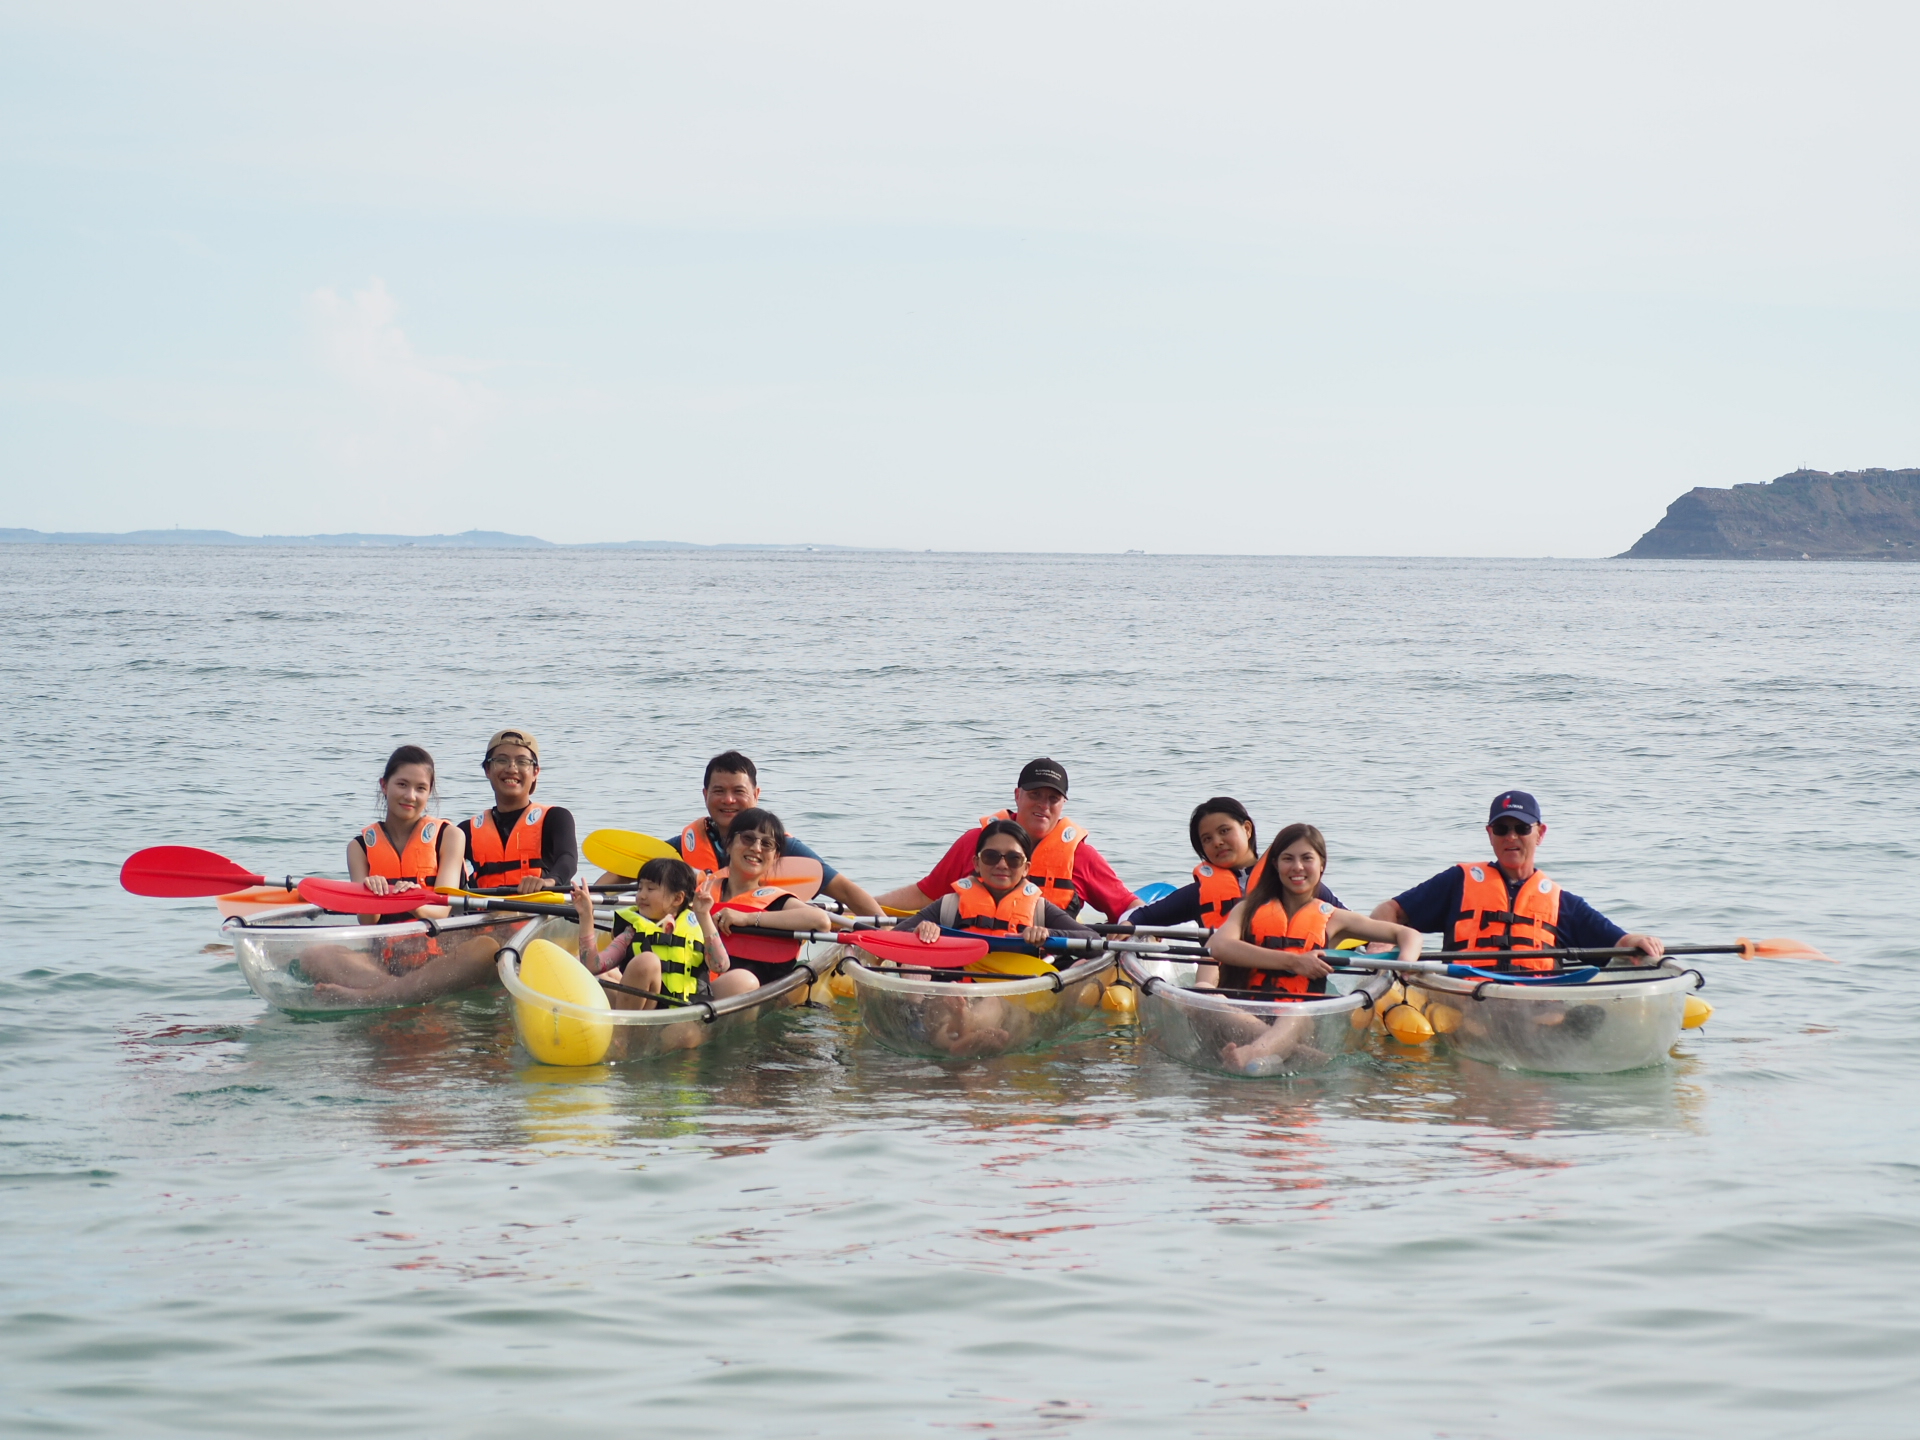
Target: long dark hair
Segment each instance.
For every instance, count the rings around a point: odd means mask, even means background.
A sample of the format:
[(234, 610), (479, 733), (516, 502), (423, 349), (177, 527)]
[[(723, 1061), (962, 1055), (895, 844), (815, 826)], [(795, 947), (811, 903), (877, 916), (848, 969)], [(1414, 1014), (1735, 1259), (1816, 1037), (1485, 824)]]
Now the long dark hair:
[(1231, 797), (1217, 796), (1205, 801), (1195, 808), (1190, 818), (1189, 829), (1190, 844), (1195, 854), (1203, 860), (1208, 859), (1200, 841), (1199, 833), (1201, 822), (1206, 816), (1217, 813), (1224, 814), (1247, 826), (1249, 831), (1248, 846), (1253, 853), (1258, 854), (1257, 830), (1250, 814), (1240, 802)]
[(698, 879), (692, 867), (682, 860), (659, 856), (644, 863), (635, 879), (660, 886), (670, 894), (678, 894), (681, 902), (675, 913), (686, 908), (698, 888)]
[(1027, 830), (1016, 821), (1008, 819), (996, 819), (982, 827), (976, 847), (976, 854), (980, 846), (984, 846), (988, 839), (997, 835), (1008, 835), (1014, 839), (1026, 858), (1030, 861), (1036, 843)]
[(1285, 827), (1276, 836), (1259, 863), (1257, 876), (1241, 906), (1240, 938), (1244, 938), (1251, 918), (1263, 904), (1282, 899), (1284, 888), (1278, 873), (1278, 856), (1303, 838), (1321, 857), (1324, 873), (1327, 857), (1326, 841), (1322, 832), (1311, 824), (1296, 822)]
[(430, 793), (428, 802), (429, 808), (437, 794), (437, 773), (433, 756), (422, 747), (410, 744), (403, 744), (394, 750), (390, 756), (381, 777), (382, 794), (381, 801), (381, 811), (383, 818), (386, 812), (384, 786), (400, 768), (410, 765), (425, 765), (429, 772)]
[(737, 836), (755, 831), (770, 834), (775, 840), (776, 859), (783, 854), (789, 836), (778, 816), (769, 810), (759, 807), (751, 807), (737, 813), (728, 826), (726, 837), (727, 848), (730, 852), (732, 839)]

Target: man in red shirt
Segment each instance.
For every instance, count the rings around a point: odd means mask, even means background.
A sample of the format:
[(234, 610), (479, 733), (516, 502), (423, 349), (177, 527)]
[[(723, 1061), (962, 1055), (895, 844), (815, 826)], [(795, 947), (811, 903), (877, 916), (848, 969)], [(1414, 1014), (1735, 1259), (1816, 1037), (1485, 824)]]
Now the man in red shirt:
[[(1064, 814), (1068, 785), (1065, 768), (1052, 759), (1042, 758), (1029, 762), (1019, 774), (1012, 810), (981, 818), (980, 826), (995, 818), (1014, 818), (1037, 843), (1028, 877), (1045, 890), (1045, 898), (1072, 915), (1089, 902), (1113, 921), (1140, 902), (1086, 838), (1084, 829)], [(954, 881), (973, 875), (980, 825), (961, 835), (924, 879), (877, 897), (881, 904), (899, 913), (914, 913), (952, 891)]]

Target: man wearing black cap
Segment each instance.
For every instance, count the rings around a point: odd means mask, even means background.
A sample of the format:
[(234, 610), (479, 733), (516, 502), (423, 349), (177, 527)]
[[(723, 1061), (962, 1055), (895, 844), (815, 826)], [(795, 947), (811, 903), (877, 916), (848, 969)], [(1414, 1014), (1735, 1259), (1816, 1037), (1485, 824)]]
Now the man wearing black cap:
[[(1140, 902), (1086, 838), (1085, 829), (1063, 814), (1069, 783), (1063, 766), (1048, 757), (1030, 761), (1020, 772), (1011, 809), (981, 818), (980, 827), (996, 819), (1015, 819), (1036, 843), (1026, 878), (1042, 887), (1046, 900), (1075, 915), (1083, 902), (1090, 902), (1112, 921)], [(976, 827), (958, 838), (926, 878), (878, 897), (880, 903), (897, 911), (916, 912), (952, 891), (955, 881), (973, 875), (981, 828)]]
[[(1373, 918), (1406, 925), (1426, 933), (1443, 933), (1445, 949), (1499, 952), (1564, 947), (1635, 947), (1654, 959), (1663, 953), (1663, 943), (1653, 936), (1628, 933), (1577, 896), (1565, 891), (1534, 866), (1535, 854), (1547, 831), (1537, 800), (1529, 793), (1510, 789), (1494, 799), (1486, 829), (1495, 855), (1493, 865), (1465, 861), (1373, 908)], [(1521, 968), (1552, 969), (1551, 960), (1513, 962)]]

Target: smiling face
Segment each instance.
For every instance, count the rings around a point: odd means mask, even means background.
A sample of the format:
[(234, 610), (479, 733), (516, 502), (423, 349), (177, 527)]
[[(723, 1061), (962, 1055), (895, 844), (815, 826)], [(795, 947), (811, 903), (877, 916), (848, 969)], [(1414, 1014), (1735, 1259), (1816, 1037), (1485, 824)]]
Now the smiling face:
[(1009, 834), (1000, 833), (988, 837), (981, 842), (975, 857), (975, 876), (997, 899), (1016, 887), (1027, 876), (1028, 858)]
[(1510, 879), (1521, 880), (1531, 875), (1535, 867), (1535, 854), (1546, 832), (1545, 823), (1527, 827), (1527, 833), (1519, 833), (1524, 822), (1504, 818), (1486, 827), (1497, 864)]
[(636, 883), (636, 908), (649, 920), (660, 921), (686, 904), (688, 897), (655, 881), (642, 879)]
[(523, 809), (529, 804), (538, 779), (539, 763), (529, 747), (512, 743), (501, 743), (482, 766), (494, 793), (496, 807), (504, 811)]
[(388, 819), (403, 825), (410, 825), (424, 816), (433, 791), (433, 775), (429, 766), (422, 764), (409, 764), (398, 767), (391, 776), (380, 784), (386, 800)]
[(729, 835), (728, 843), (728, 866), (732, 883), (730, 887), (736, 892), (757, 887), (765, 875), (772, 870), (779, 856), (778, 842), (772, 833), (761, 830), (750, 830)]
[(1253, 827), (1226, 813), (1214, 812), (1201, 817), (1198, 827), (1198, 838), (1207, 863), (1221, 869), (1240, 869), (1252, 866), (1257, 858), (1252, 850)]
[(1042, 839), (1063, 815), (1066, 798), (1061, 792), (1050, 787), (1039, 787), (1030, 791), (1016, 787), (1014, 792), (1015, 806), (1015, 818), (1034, 840)]
[(1302, 838), (1293, 842), (1275, 858), (1276, 871), (1283, 888), (1289, 896), (1301, 898), (1311, 897), (1317, 889), (1324, 871), (1324, 861), (1310, 841)]
[(745, 772), (730, 772), (715, 770), (703, 794), (709, 817), (724, 834), (733, 817), (745, 810), (755, 807), (759, 803), (760, 789)]

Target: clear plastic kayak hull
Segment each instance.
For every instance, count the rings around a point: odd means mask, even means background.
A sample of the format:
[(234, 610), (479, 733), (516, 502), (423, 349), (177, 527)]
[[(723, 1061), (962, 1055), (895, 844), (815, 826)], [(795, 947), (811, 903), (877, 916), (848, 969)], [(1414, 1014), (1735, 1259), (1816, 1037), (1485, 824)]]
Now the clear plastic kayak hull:
[(1183, 967), (1176, 982), (1163, 974), (1164, 961), (1140, 960), (1129, 954), (1122, 962), (1123, 970), (1139, 990), (1138, 1022), (1148, 1042), (1168, 1057), (1199, 1070), (1238, 1077), (1265, 1077), (1295, 1075), (1323, 1069), (1344, 1055), (1366, 1049), (1374, 1004), (1392, 983), (1383, 975), (1334, 975), (1329, 982), (1339, 993), (1297, 1001), (1265, 1001), (1192, 990), (1192, 967)]
[[(525, 1048), (525, 1026), (560, 1016), (611, 1023), (614, 1037), (605, 1059), (609, 1063), (644, 1061), (697, 1049), (722, 1037), (738, 1037), (756, 1022), (789, 1007), (807, 1004), (813, 985), (827, 976), (845, 953), (845, 947), (824, 942), (803, 944), (792, 970), (743, 995), (682, 1007), (598, 1010), (559, 1001), (528, 988), (519, 978), (518, 963), (523, 944), (500, 952), (496, 962), (498, 977), (512, 998), (516, 1032)], [(526, 939), (545, 939), (578, 956), (578, 929), (572, 921), (556, 919), (537, 922)]]
[(1553, 1073), (1612, 1073), (1663, 1063), (1681, 1032), (1687, 996), (1705, 982), (1699, 972), (1666, 962), (1659, 966), (1601, 970), (1585, 984), (1523, 985), (1424, 975), (1405, 977), (1409, 987), (1423, 993), (1427, 1016), (1445, 1044), (1471, 1059), (1507, 1068)]
[(1036, 1049), (1054, 1042), (1098, 1013), (1105, 980), (1116, 963), (1112, 955), (1095, 955), (1056, 973), (1008, 980), (982, 979), (966, 983), (907, 974), (851, 957), (840, 971), (852, 979), (860, 1023), (877, 1042), (898, 1053), (934, 1059), (972, 1059)]
[[(491, 981), (494, 953), (540, 923), (525, 916), (499, 913), (449, 917), (430, 926), (415, 919), (368, 926), (306, 904), (228, 918), (222, 931), (233, 943), (238, 966), (253, 989), (274, 1007), (294, 1014), (319, 1015), (385, 1009), (417, 1004)], [(380, 989), (319, 985), (321, 977), (385, 977)]]

